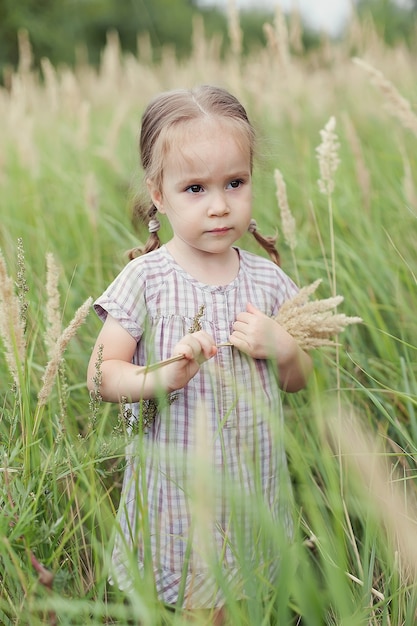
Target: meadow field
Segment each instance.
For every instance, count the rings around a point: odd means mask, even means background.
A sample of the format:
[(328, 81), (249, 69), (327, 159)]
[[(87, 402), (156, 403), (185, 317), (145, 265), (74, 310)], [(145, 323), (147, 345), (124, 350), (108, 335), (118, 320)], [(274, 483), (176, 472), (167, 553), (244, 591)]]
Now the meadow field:
[[(118, 530), (116, 514), (120, 493), (126, 430), (121, 409), (89, 396), (85, 383), (87, 362), (100, 324), (90, 306), (126, 262), (125, 252), (147, 238), (146, 230), (132, 222), (132, 205), (142, 183), (137, 148), (141, 113), (151, 97), (162, 90), (208, 82), (224, 86), (240, 97), (258, 131), (259, 143), (254, 178), (254, 215), (263, 234), (277, 233), (283, 268), (303, 287), (322, 279), (312, 298), (345, 297), (337, 312), (363, 319), (337, 335), (337, 345), (312, 350), (316, 370), (306, 391), (284, 397), (286, 416), (285, 438), (293, 486), (294, 541), (290, 544), (264, 511), (257, 512), (259, 552), (269, 551), (280, 563), (277, 583), (271, 586), (254, 564), (241, 556), (247, 583), (245, 601), (238, 601), (222, 580), (229, 603), (230, 623), (237, 626), (414, 625), (417, 619), (417, 93), (415, 52), (401, 46), (386, 48), (371, 24), (353, 21), (342, 42), (323, 40), (319, 48), (303, 56), (298, 21), (286, 26), (277, 13), (276, 20), (265, 28), (266, 46), (243, 57), (238, 20), (230, 18), (231, 53), (221, 59), (219, 39), (207, 39), (202, 22), (195, 22), (192, 56), (179, 62), (170, 48), (156, 64), (146, 39), (139, 40), (137, 56), (121, 54), (116, 33), (110, 33), (98, 70), (81, 59), (75, 68), (54, 67), (44, 58), (40, 70), (33, 70), (30, 43), (23, 32), (20, 36), (20, 65), (0, 89), (0, 372), (0, 625), (181, 624), (181, 617), (157, 603), (151, 578), (132, 568), (132, 590), (125, 595), (108, 585), (112, 543)], [(318, 151), (334, 125), (324, 165)], [(249, 235), (240, 245), (259, 252)], [(283, 175), (279, 191), (276, 170)]]

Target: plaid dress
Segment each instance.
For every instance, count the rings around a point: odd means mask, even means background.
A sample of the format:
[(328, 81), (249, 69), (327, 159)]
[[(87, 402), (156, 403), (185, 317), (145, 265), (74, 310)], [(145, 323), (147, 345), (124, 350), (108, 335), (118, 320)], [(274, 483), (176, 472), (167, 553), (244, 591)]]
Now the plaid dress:
[[(221, 347), (215, 357), (204, 363), (195, 377), (182, 389), (168, 397), (130, 405), (133, 425), (131, 438), (127, 448), (127, 462), (119, 511), (120, 532), (116, 539), (113, 554), (114, 571), (113, 582), (125, 590), (131, 585), (133, 567), (152, 575), (159, 598), (168, 604), (178, 603), (188, 607), (211, 607), (225, 603), (222, 592), (226, 583), (235, 584), (235, 593), (245, 595), (245, 583), (241, 575), (241, 562), (261, 561), (271, 572), (278, 558), (259, 548), (259, 527), (266, 511), (274, 523), (282, 522), (290, 534), (291, 523), (288, 514), (288, 478), (282, 434), (282, 411), (276, 368), (268, 361), (252, 359), (232, 347)], [(248, 300), (268, 316), (275, 316), (282, 303), (297, 292), (295, 285), (280, 268), (268, 260), (237, 248), (240, 259), (238, 276), (227, 286), (213, 286), (200, 283), (181, 268), (164, 246), (130, 262), (95, 303), (95, 309), (102, 320), (110, 313), (135, 339), (138, 345), (132, 362), (143, 366), (170, 357), (176, 343), (197, 323), (219, 343), (227, 342), (238, 313), (246, 310)], [(152, 409), (153, 420), (146, 428), (133, 428)]]

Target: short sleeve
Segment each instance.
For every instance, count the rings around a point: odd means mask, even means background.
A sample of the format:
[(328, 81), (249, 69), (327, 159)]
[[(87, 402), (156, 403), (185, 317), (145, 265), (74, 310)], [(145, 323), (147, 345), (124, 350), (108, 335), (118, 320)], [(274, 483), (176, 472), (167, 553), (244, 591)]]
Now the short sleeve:
[(108, 314), (117, 320), (126, 331), (138, 342), (143, 333), (143, 329), (146, 315), (146, 277), (142, 263), (136, 263), (140, 259), (135, 259), (126, 266), (104, 292), (94, 303), (94, 309), (101, 320), (104, 322)]

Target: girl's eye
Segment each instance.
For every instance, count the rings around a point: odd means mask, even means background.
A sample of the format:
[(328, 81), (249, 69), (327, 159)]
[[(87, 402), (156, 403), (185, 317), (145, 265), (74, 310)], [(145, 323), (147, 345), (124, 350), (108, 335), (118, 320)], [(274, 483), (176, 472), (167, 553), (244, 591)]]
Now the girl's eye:
[(237, 179), (231, 181), (228, 186), (233, 189), (237, 189), (238, 188), (242, 185), (243, 181), (241, 179)]
[(197, 184), (192, 184), (194, 185), (190, 185), (186, 190), (187, 192), (194, 193), (200, 193), (202, 190), (203, 192), (203, 187), (201, 185)]

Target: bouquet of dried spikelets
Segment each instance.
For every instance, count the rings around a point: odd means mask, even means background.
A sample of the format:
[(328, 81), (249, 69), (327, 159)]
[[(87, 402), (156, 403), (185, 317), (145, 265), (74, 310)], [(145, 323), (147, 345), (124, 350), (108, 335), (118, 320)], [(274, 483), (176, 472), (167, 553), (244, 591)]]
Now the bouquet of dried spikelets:
[(324, 346), (336, 345), (334, 337), (345, 329), (347, 325), (362, 323), (362, 318), (355, 316), (349, 316), (335, 311), (337, 307), (343, 300), (343, 296), (337, 296), (309, 301), (310, 296), (314, 293), (321, 282), (321, 278), (311, 284), (300, 289), (296, 296), (286, 301), (281, 307), (275, 319), (281, 325), (293, 336), (304, 350), (308, 350)]

